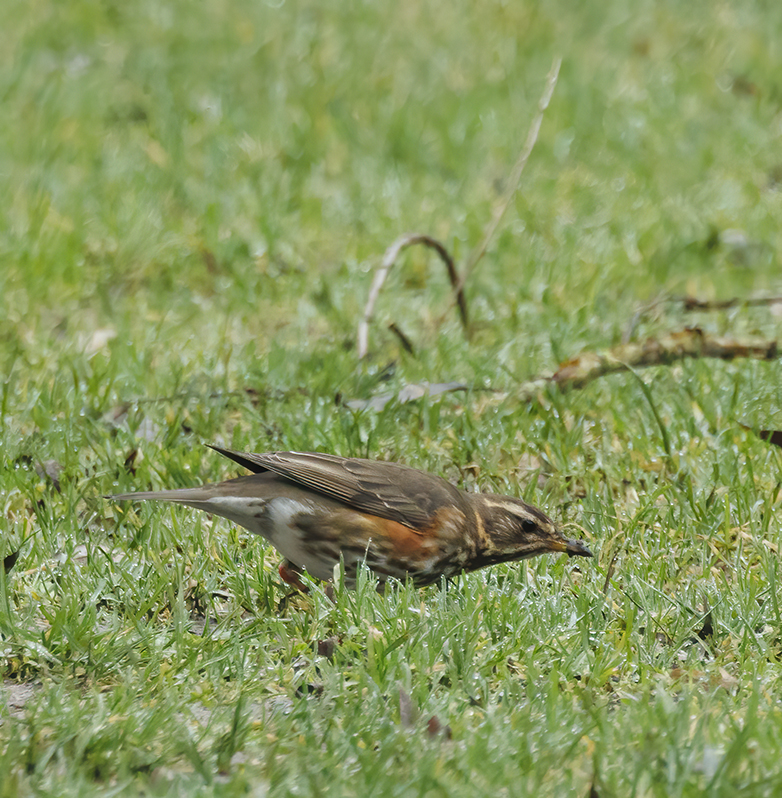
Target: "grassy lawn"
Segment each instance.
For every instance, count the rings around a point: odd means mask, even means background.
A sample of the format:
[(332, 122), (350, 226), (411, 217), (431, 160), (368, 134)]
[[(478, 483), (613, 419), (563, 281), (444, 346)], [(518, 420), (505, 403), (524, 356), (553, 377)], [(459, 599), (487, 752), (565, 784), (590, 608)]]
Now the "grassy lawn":
[[(576, 355), (697, 326), (710, 335), (746, 340), (780, 338), (780, 304), (694, 312), (675, 297), (721, 300), (782, 294), (782, 5), (765, 2), (678, 3), (330, 2), (5, 0), (0, 35), (0, 556), (19, 555), (0, 575), (0, 796), (180, 796), (773, 796), (782, 793), (781, 452), (745, 428), (782, 429), (780, 362), (694, 360), (601, 378), (576, 391), (543, 390), (535, 403), (513, 398), (520, 384)], [(242, 529), (187, 509), (113, 504), (101, 497), (109, 492), (191, 486), (241, 473), (202, 443), (253, 451), (299, 449), (395, 460), (443, 475), (462, 487), (519, 495), (540, 506), (596, 552), (590, 562), (548, 557), (462, 576), (446, 589), (401, 585), (378, 596), (369, 575), (331, 602), (321, 587), (285, 603), (276, 552)], [(443, 266), (422, 247), (404, 253), (380, 296), (366, 361), (356, 360), (356, 328), (383, 250), (406, 231), (433, 234), (463, 265), (500, 201), (554, 59), (563, 57), (559, 81), (521, 184), (497, 235), (466, 287), (473, 333), (466, 338), (450, 302)], [(425, 381), (463, 383), (468, 390), (361, 411), (345, 404)], [(412, 354), (388, 328), (393, 322), (411, 339)]]

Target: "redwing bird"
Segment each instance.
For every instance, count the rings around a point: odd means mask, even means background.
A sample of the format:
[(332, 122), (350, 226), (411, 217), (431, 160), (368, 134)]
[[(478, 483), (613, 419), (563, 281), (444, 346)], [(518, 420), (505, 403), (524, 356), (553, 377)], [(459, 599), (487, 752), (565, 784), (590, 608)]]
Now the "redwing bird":
[(342, 457), (321, 453), (275, 452), (258, 454), (241, 453), (214, 446), (210, 447), (255, 473), (251, 475), (191, 489), (131, 493), (108, 497), (119, 500), (159, 500), (193, 507), (230, 520), (267, 539), (285, 558), (279, 570), (283, 580), (302, 588), (299, 576), (303, 571), (321, 580), (331, 580), (335, 566), (343, 559), (346, 586), (354, 588), (358, 564), (364, 561), (383, 583), (390, 577), (403, 580), (408, 576), (417, 586), (503, 562), (525, 559), (549, 552), (588, 557), (593, 556), (582, 541), (566, 539), (542, 511), (514, 497), (462, 491), (440, 477), (396, 463)]

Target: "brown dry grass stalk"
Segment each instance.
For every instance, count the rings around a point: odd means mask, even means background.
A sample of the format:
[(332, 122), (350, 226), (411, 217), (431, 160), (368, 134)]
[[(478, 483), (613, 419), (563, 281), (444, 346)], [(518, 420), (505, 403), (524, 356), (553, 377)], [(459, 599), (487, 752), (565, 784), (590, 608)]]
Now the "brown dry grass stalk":
[(537, 140), (543, 117), (555, 89), (561, 65), (561, 59), (557, 58), (553, 63), (538, 105), (538, 111), (532, 121), (524, 144), (509, 177), (506, 190), (484, 231), (481, 241), (472, 251), (460, 277), (449, 253), (441, 243), (429, 236), (422, 234), (410, 234), (400, 237), (387, 249), (382, 261), (376, 272), (372, 283), (362, 319), (359, 323), (357, 337), (357, 352), (360, 360), (368, 354), (369, 327), (373, 317), (375, 305), (389, 272), (402, 250), (413, 244), (421, 243), (436, 250), (446, 265), (452, 288), (452, 297), (446, 310), (435, 325), (439, 328), (454, 305), (458, 305), (463, 327), (468, 334), (468, 313), (464, 290), (466, 282), (486, 253), (517, 190), (524, 170)]

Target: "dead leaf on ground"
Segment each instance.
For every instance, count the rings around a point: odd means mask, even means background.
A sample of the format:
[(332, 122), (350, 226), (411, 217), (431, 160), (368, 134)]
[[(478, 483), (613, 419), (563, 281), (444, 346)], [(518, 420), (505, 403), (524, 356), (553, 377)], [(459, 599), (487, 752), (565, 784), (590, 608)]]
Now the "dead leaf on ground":
[(431, 384), (425, 381), (419, 383), (407, 384), (398, 393), (390, 392), (381, 394), (366, 400), (349, 400), (345, 405), (352, 410), (367, 410), (382, 411), (389, 402), (396, 400), (399, 404), (403, 404), (420, 399), (426, 396), (432, 397), (451, 392), (468, 390), (468, 386), (462, 383), (452, 382)]
[(443, 725), (436, 715), (430, 718), (427, 724), (427, 732), (430, 737), (436, 737), (441, 736), (448, 740), (452, 739), (452, 732), (449, 725)]
[(782, 447), (782, 431), (772, 430), (758, 430), (756, 434), (762, 439), (778, 447)]
[(339, 638), (336, 636), (331, 636), (331, 637), (317, 641), (317, 654), (324, 657), (330, 661), (333, 657), (337, 646), (339, 642)]
[(106, 348), (109, 342), (117, 337), (117, 331), (113, 328), (98, 328), (88, 335), (81, 336), (81, 343), (86, 355), (92, 355)]
[(63, 470), (63, 466), (56, 460), (48, 460), (43, 462), (39, 462), (35, 464), (35, 468), (36, 472), (40, 478), (49, 480), (57, 492), (61, 491), (60, 479), (59, 478), (60, 474)]
[(123, 465), (124, 469), (132, 475), (135, 475), (136, 471), (135, 461), (138, 455), (138, 449), (134, 448), (126, 455)]
[(20, 718), (24, 717), (27, 706), (36, 696), (40, 690), (42, 685), (39, 683), (32, 684), (28, 682), (20, 683), (10, 679), (4, 679), (2, 691), (9, 714), (12, 718)]
[(400, 721), (401, 725), (408, 728), (414, 726), (418, 713), (416, 708), (409, 694), (404, 689), (400, 687), (399, 692)]
[(6, 556), (5, 555), (3, 564), (4, 568), (4, 571), (6, 574), (10, 572), (16, 563), (19, 557), (20, 550), (18, 550)]
[(743, 423), (739, 422), (739, 427), (756, 435), (761, 439), (778, 447), (782, 447), (782, 431), (773, 430), (757, 429)]

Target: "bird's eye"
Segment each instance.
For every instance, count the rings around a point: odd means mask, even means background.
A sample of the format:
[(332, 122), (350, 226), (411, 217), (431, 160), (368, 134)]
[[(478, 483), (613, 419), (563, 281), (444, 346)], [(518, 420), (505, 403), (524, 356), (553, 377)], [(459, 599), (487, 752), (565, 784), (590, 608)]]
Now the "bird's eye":
[(522, 520), (521, 526), (524, 533), (531, 534), (537, 531), (538, 525), (532, 520), (527, 518)]

